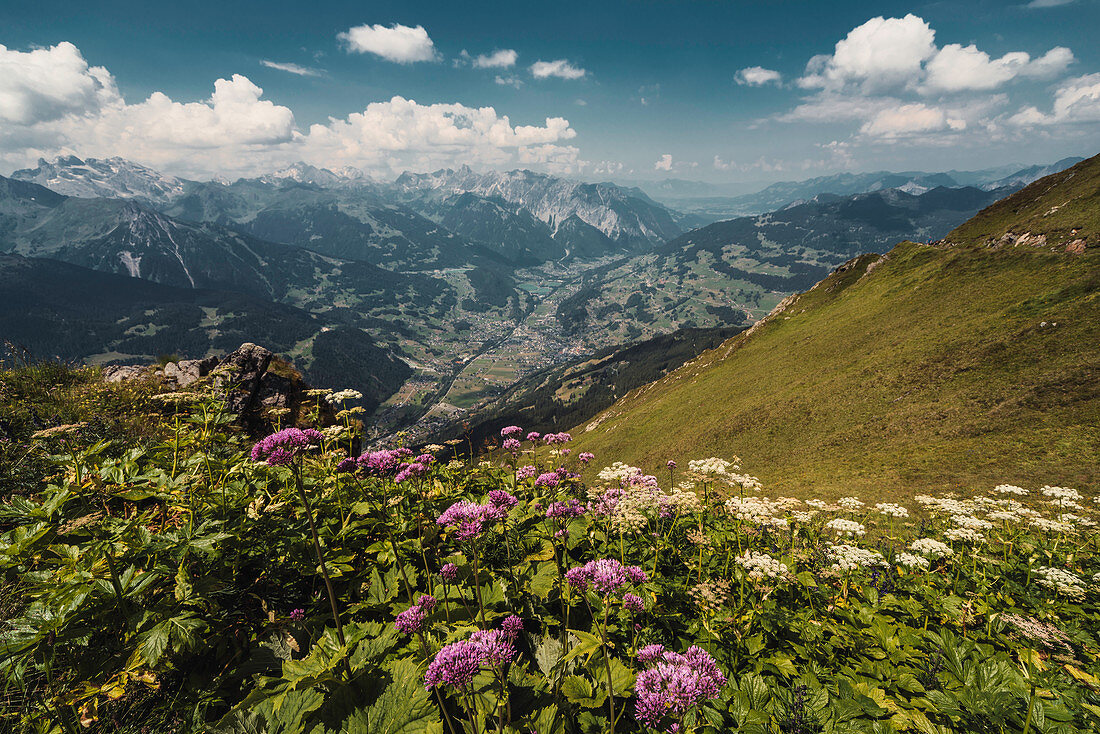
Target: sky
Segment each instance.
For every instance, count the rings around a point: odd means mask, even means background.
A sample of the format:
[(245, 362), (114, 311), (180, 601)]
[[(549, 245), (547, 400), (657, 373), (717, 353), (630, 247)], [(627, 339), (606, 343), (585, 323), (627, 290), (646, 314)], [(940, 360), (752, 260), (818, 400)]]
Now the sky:
[(1096, 154), (1100, 145), (1100, 0), (1021, 0), (1017, 2), (741, 2), (709, 0), (495, 3), (361, 2), (84, 2), (38, 1), (0, 4), (0, 174), (61, 155), (124, 157), (173, 174), (196, 178), (251, 176), (301, 161), (328, 168), (357, 167), (378, 178), (467, 164), (478, 170), (527, 168), (592, 180), (686, 179), (719, 182), (758, 182), (799, 179), (845, 171), (975, 169)]

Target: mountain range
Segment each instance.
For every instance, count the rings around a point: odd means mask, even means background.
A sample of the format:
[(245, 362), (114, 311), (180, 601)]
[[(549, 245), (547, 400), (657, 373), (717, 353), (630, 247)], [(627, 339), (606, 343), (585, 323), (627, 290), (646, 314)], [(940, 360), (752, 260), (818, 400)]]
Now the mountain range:
[[(64, 327), (32, 334), (11, 328), (43, 353), (102, 363), (139, 360), (181, 350), (187, 357), (220, 350), (234, 318), (253, 323), (294, 308), (293, 327), (271, 344), (316, 374), (338, 375), (340, 354), (330, 348), (335, 335), (346, 335), (347, 347), (404, 379), (402, 384), (371, 391), (372, 406), (382, 403), (378, 430), (391, 430), (422, 417), (429, 431), (505, 394), (511, 385), (554, 366), (683, 329), (744, 329), (792, 292), (807, 288), (849, 257), (907, 239), (934, 240), (1035, 173), (1016, 169), (1005, 188), (941, 187), (913, 193), (894, 188), (849, 195), (819, 194), (766, 215), (738, 218), (690, 230), (700, 219), (662, 206), (637, 188), (605, 183), (582, 183), (526, 171), (479, 173), (468, 168), (404, 175), (387, 184), (352, 169), (333, 171), (302, 163), (256, 178), (197, 182), (169, 176), (123, 159), (82, 159), (72, 156), (0, 177), (0, 252), (10, 253), (0, 271), (34, 275), (43, 295), (5, 301), (0, 319), (11, 325), (33, 304), (42, 318), (80, 325), (88, 338), (72, 339)], [(149, 281), (167, 288), (203, 291), (203, 306), (172, 292), (117, 288), (115, 319), (82, 321), (71, 310), (102, 286), (101, 273)], [(63, 288), (48, 288), (49, 268), (32, 264), (65, 261), (65, 283), (87, 282), (66, 303)], [(234, 306), (219, 308), (208, 304), (228, 297)], [(190, 304), (185, 307), (149, 307), (154, 302)], [(181, 347), (171, 349), (169, 334), (180, 335)], [(195, 307), (217, 314), (196, 320)]]

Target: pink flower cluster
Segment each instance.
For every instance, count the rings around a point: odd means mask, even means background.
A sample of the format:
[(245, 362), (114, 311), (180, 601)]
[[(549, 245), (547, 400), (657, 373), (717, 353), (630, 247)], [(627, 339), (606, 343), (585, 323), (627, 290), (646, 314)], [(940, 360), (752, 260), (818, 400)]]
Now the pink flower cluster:
[(372, 475), (379, 476), (388, 476), (397, 472), (402, 459), (413, 455), (410, 449), (404, 447), (390, 450), (386, 449), (364, 453), (358, 457), (357, 462), (359, 468)]
[(428, 595), (422, 595), (415, 605), (397, 615), (395, 622), (395, 627), (404, 634), (409, 635), (419, 632), (423, 628), (426, 612), (430, 612), (437, 604), (435, 597)]
[(287, 428), (266, 437), (254, 445), (251, 452), (252, 461), (264, 462), (272, 466), (283, 466), (289, 464), (311, 445), (320, 445), (324, 437), (318, 430), (310, 429)]
[(516, 482), (527, 479), (533, 478), (539, 473), (536, 467), (532, 465), (526, 465), (518, 468), (516, 471)]
[(549, 445), (555, 445), (567, 443), (573, 439), (570, 434), (566, 432), (562, 432), (560, 433), (553, 433), (547, 434), (542, 437), (544, 442)]
[(570, 500), (553, 502), (547, 509), (545, 514), (547, 518), (556, 518), (565, 519), (579, 517), (585, 514), (585, 507), (579, 500), (575, 499), (568, 499)]
[(522, 444), (518, 439), (512, 438), (507, 438), (502, 443), (502, 447), (505, 451), (514, 452), (518, 452), (521, 448)]
[(437, 524), (456, 528), (456, 538), (461, 542), (471, 541), (479, 537), (484, 530), (486, 521), (491, 522), (503, 521), (519, 501), (515, 496), (504, 490), (492, 490), (489, 494), (487, 503), (483, 505), (466, 500), (461, 500), (444, 511), (437, 519)]
[(499, 667), (512, 662), (516, 653), (514, 643), (523, 622), (513, 615), (503, 622), (503, 629), (474, 632), (469, 639), (448, 644), (441, 649), (429, 665), (424, 678), (426, 688), (431, 689), (443, 684), (464, 690), (483, 667)]
[(587, 563), (583, 566), (575, 567), (566, 572), (565, 581), (583, 592), (590, 588), (605, 598), (623, 589), (629, 584), (635, 585), (647, 582), (649, 577), (641, 568), (634, 566), (623, 566), (617, 559), (598, 559)]
[(581, 452), (578, 456), (579, 461), (583, 463), (583, 464), (587, 464), (595, 458), (594, 454), (590, 452)]
[(639, 662), (650, 667), (637, 675), (635, 686), (637, 719), (650, 727), (657, 728), (664, 719), (670, 719), (668, 731), (677, 731), (677, 723), (692, 708), (708, 700), (717, 698), (722, 688), (726, 683), (726, 678), (710, 655), (699, 647), (693, 645), (683, 654), (667, 651), (660, 645), (650, 645), (641, 649), (638, 654)]
[(524, 430), (518, 426), (512, 425), (501, 429), (500, 432), (501, 437), (506, 437), (510, 436), (514, 434), (521, 434)]

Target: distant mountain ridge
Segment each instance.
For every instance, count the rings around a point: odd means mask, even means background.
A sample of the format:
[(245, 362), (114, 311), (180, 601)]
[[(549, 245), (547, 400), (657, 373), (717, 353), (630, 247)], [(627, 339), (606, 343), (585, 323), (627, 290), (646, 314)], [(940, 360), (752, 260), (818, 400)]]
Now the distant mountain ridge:
[(783, 208), (799, 201), (807, 201), (824, 194), (845, 196), (896, 188), (911, 194), (919, 194), (938, 187), (972, 187), (988, 190), (1019, 188), (1047, 175), (1064, 170), (1084, 159), (1077, 157), (1069, 157), (1048, 165), (1020, 166), (1002, 166), (981, 171), (963, 171), (929, 172), (917, 171), (895, 172), (840, 173), (798, 181), (777, 182), (752, 193), (735, 195), (725, 194), (722, 186), (716, 185), (708, 189), (702, 185), (688, 186), (686, 182), (662, 186), (660, 181), (646, 187), (659, 201), (682, 211), (724, 218), (742, 215), (756, 215)]

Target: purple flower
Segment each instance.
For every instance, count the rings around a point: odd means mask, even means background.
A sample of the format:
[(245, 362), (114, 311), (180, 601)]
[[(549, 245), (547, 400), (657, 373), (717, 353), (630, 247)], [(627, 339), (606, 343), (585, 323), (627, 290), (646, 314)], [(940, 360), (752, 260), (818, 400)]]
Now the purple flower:
[(637, 613), (644, 610), (644, 602), (642, 598), (632, 593), (625, 593), (622, 600), (624, 608), (631, 612)]
[(518, 499), (510, 493), (504, 490), (490, 490), (488, 497), (489, 503), (484, 509), (485, 518), (495, 521), (502, 521), (507, 517), (511, 509), (518, 503)]
[(300, 608), (295, 608), (290, 612), (289, 617), (292, 621), (301, 623), (305, 618), (305, 613), (304, 609)]
[(451, 583), (457, 580), (458, 576), (458, 567), (453, 563), (446, 563), (440, 570), (439, 574), (444, 582)]
[(337, 473), (346, 473), (355, 471), (357, 468), (357, 462), (355, 457), (348, 457), (338, 462), (336, 469)]
[(557, 472), (551, 472), (539, 475), (535, 482), (535, 487), (544, 486), (550, 488), (556, 487), (560, 483), (561, 479)]
[(506, 437), (510, 436), (514, 434), (518, 434), (522, 433), (522, 428), (518, 426), (512, 425), (501, 429), (500, 432), (501, 437)]
[[(447, 684), (460, 689), (465, 689), (483, 666), (497, 667), (510, 663), (514, 658), (516, 653), (513, 642), (518, 630), (513, 629), (480, 631), (474, 632), (469, 639), (452, 643), (443, 647), (429, 665), (425, 675), (425, 687), (430, 689), (442, 684)], [(506, 619), (505, 625), (515, 625)]]
[(426, 612), (433, 610), (436, 606), (438, 602), (436, 598), (433, 596), (425, 594), (420, 597), (417, 602), (417, 606)]
[(415, 605), (398, 614), (395, 621), (395, 625), (398, 630), (404, 634), (410, 635), (420, 631), (423, 627), (425, 619), (425, 611), (420, 605)]
[(521, 443), (518, 439), (512, 438), (507, 438), (502, 443), (502, 448), (507, 451), (512, 452), (518, 452), (521, 447)]
[(535, 441), (539, 439), (541, 435), (539, 432), (532, 431), (527, 434), (526, 439), (529, 441)]
[(457, 528), (456, 536), (459, 541), (463, 542), (477, 538), (484, 529), (485, 513), (486, 508), (481, 505), (465, 500), (460, 500), (445, 511), (437, 518), (437, 524)]
[(468, 640), (452, 643), (443, 647), (428, 666), (424, 679), (426, 688), (431, 689), (441, 684), (447, 684), (460, 689), (465, 689), (480, 669), (483, 659), (481, 646)]
[(587, 563), (583, 566), (573, 568), (565, 574), (565, 581), (581, 590), (587, 590), (590, 586), (597, 593), (606, 598), (613, 593), (619, 591), (629, 584), (642, 583), (648, 579), (647, 575), (640, 568), (632, 566), (626, 568), (618, 561), (614, 559), (598, 559)]
[(430, 454), (425, 453), (417, 456), (414, 460), (415, 462), (428, 466), (435, 462), (436, 460), (434, 456)]
[(637, 656), (638, 661), (644, 665), (649, 665), (662, 657), (665, 651), (664, 645), (658, 644), (652, 644), (644, 647), (639, 650)]
[(386, 476), (397, 472), (401, 457), (411, 456), (411, 450), (403, 448), (398, 449), (373, 451), (360, 455), (357, 460), (358, 465), (368, 473), (377, 476)]
[(566, 501), (560, 501), (552, 503), (546, 510), (546, 517), (551, 518), (571, 518), (583, 516), (585, 509), (580, 501), (576, 499), (570, 499)]
[(564, 432), (559, 433), (543, 435), (543, 440), (549, 445), (563, 444), (572, 440), (571, 434)]
[(670, 469), (674, 469), (677, 467), (677, 463), (673, 460), (669, 460), (667, 463), (667, 467)]
[(681, 719), (688, 710), (708, 700), (718, 698), (721, 689), (726, 683), (726, 678), (710, 655), (700, 648), (693, 646), (684, 654), (654, 649), (661, 646), (651, 645), (639, 652), (638, 659), (645, 664), (654, 666), (638, 674), (635, 685), (637, 718), (648, 726), (656, 728), (665, 717), (674, 720)]
[(394, 478), (394, 482), (399, 484), (411, 477), (416, 477), (423, 476), (428, 470), (427, 466), (419, 462), (415, 462), (404, 465)]
[(504, 620), (502, 627), (503, 631), (514, 639), (523, 628), (523, 622), (518, 616), (513, 614)]
[(288, 465), (307, 448), (311, 445), (319, 445), (323, 439), (322, 433), (313, 429), (288, 428), (263, 438), (252, 447), (251, 456), (253, 461), (264, 462), (272, 466)]
[(529, 465), (520, 467), (516, 471), (516, 482), (531, 478), (534, 478), (538, 472), (535, 466)]
[(581, 452), (578, 456), (579, 461), (583, 463), (583, 464), (587, 464), (595, 458), (594, 454), (590, 452)]

